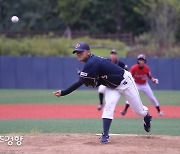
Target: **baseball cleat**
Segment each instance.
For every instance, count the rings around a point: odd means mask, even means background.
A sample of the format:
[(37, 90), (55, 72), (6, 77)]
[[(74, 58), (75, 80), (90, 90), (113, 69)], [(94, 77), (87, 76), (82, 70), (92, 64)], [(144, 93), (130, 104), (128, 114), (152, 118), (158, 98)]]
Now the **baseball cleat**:
[(148, 113), (144, 118), (144, 128), (146, 132), (150, 132), (151, 123), (150, 122), (152, 118), (152, 115), (151, 117)]
[(102, 134), (102, 137), (101, 135), (100, 140), (101, 138), (100, 143), (104, 144), (109, 143), (109, 135), (106, 135)]
[(103, 105), (101, 104), (99, 104), (97, 110), (100, 111), (103, 107)]
[(160, 116), (164, 116), (164, 114), (161, 110), (160, 112), (158, 112), (159, 117)]
[(124, 110), (120, 112), (122, 113), (121, 114), (124, 116), (126, 113), (126, 111)]

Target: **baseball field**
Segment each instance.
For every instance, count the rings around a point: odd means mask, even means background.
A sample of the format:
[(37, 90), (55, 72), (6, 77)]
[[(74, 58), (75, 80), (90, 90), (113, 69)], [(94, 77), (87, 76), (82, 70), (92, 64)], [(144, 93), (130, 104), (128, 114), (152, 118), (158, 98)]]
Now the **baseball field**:
[[(101, 117), (102, 111), (97, 111), (97, 106), (99, 102), (97, 90), (78, 90), (67, 96), (58, 98), (52, 95), (53, 90), (0, 90), (0, 153), (14, 153), (12, 154), (21, 153), (25, 154), (28, 153), (62, 153), (66, 154), (93, 153), (105, 154), (130, 153), (149, 153), (154, 154), (159, 153), (170, 154), (180, 154), (180, 91), (154, 91), (155, 95), (159, 102), (162, 110), (164, 112), (164, 116), (159, 117), (156, 110), (154, 107), (144, 94), (140, 93), (143, 103), (149, 108), (150, 113), (153, 117), (152, 122), (152, 128), (150, 133), (146, 133), (143, 128), (142, 118), (139, 117), (129, 109), (127, 115), (123, 116), (119, 113), (124, 108), (125, 100), (123, 96), (115, 108), (115, 116), (110, 131), (110, 143), (105, 145), (99, 143), (99, 138), (102, 131), (102, 124)], [(23, 139), (21, 140), (17, 140), (18, 137)]]

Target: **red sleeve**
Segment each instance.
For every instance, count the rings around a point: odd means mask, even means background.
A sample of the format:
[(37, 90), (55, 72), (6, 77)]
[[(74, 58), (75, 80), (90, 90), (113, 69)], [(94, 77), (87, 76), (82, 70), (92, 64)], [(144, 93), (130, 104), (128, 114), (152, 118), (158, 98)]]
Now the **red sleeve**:
[(151, 80), (152, 76), (152, 75), (149, 67), (146, 65), (147, 71), (147, 75)]
[(134, 72), (135, 69), (135, 65), (133, 65), (130, 70), (130, 72), (132, 75), (133, 77), (134, 75), (135, 70)]

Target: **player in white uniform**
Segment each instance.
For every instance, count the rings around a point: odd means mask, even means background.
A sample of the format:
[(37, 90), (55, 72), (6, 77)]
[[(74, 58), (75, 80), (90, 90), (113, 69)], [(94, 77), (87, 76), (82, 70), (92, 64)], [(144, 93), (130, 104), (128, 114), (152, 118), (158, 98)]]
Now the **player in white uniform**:
[[(146, 63), (146, 58), (144, 54), (139, 54), (137, 60), (137, 64), (133, 65), (130, 70), (131, 73), (134, 79), (138, 90), (141, 91), (146, 94), (146, 95), (150, 100), (156, 108), (158, 112), (158, 115), (161, 116), (163, 115), (163, 113), (160, 109), (159, 103), (153, 93), (153, 92), (148, 83), (148, 78), (151, 79), (154, 84), (158, 84), (158, 79), (153, 78), (151, 74), (150, 70), (147, 64)], [(122, 113), (120, 114), (125, 115), (127, 111), (129, 106), (128, 102), (126, 102), (126, 105), (123, 111), (120, 112)]]
[[(109, 58), (112, 62), (116, 64), (120, 67), (126, 69), (124, 70), (128, 70), (128, 66), (123, 63), (122, 61), (118, 60), (118, 54), (116, 50), (114, 49), (113, 48), (110, 52)], [(100, 102), (97, 109), (98, 110), (100, 111), (103, 107), (103, 103), (104, 105), (103, 101), (106, 88), (106, 86), (102, 85), (100, 85), (98, 89), (99, 99)]]
[(54, 95), (58, 97), (67, 95), (74, 91), (82, 85), (84, 84), (88, 87), (94, 88), (100, 85), (102, 85), (106, 86), (105, 99), (106, 104), (105, 105), (102, 116), (103, 126), (103, 133), (100, 142), (103, 143), (108, 143), (109, 141), (109, 131), (114, 115), (114, 111), (117, 103), (123, 94), (130, 104), (134, 112), (140, 116), (144, 118), (144, 128), (146, 132), (150, 132), (151, 122), (150, 124), (152, 116), (150, 116), (148, 112), (148, 108), (143, 105), (140, 98), (139, 93), (137, 89), (133, 78), (130, 72), (127, 71), (113, 63), (108, 59), (106, 58), (99, 57), (92, 54), (91, 53), (89, 45), (84, 42), (79, 42), (76, 46), (74, 51), (72, 52), (76, 55), (78, 60), (84, 62), (85, 64), (83, 69), (80, 73), (79, 80), (66, 89), (64, 90), (60, 90), (53, 92)]

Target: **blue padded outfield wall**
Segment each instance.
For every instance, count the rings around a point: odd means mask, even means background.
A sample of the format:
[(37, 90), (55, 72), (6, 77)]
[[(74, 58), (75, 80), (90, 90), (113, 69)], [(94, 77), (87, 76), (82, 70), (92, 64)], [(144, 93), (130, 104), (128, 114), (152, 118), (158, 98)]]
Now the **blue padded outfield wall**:
[[(3, 89), (62, 89), (66, 88), (76, 81), (78, 80), (77, 69), (82, 69), (84, 64), (82, 62), (78, 62), (76, 58), (64, 57), (10, 57), (2, 56), (0, 59), (0, 88)], [(180, 59), (176, 58), (148, 58), (147, 61), (148, 64), (154, 77), (159, 79), (159, 84), (155, 86), (149, 80), (150, 86), (151, 84), (152, 89), (173, 90), (180, 90)], [(130, 67), (137, 62), (135, 58), (122, 58), (121, 60)], [(83, 85), (81, 88), (82, 89), (86, 88)]]

